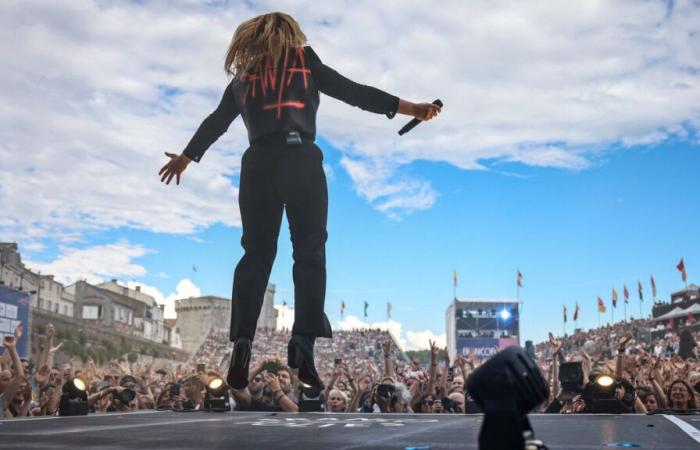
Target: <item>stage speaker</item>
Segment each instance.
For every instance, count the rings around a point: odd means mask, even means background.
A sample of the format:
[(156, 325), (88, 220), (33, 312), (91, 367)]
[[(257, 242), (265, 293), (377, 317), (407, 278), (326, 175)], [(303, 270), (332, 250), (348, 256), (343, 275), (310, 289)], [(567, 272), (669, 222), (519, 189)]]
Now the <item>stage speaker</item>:
[(549, 398), (549, 390), (547, 384), (535, 361), (520, 346), (510, 346), (489, 359), (472, 373), (467, 382), (467, 390), (485, 415), (479, 437), (479, 448), (483, 450), (490, 449), (525, 449), (526, 437), (533, 438), (532, 429), (526, 414)]

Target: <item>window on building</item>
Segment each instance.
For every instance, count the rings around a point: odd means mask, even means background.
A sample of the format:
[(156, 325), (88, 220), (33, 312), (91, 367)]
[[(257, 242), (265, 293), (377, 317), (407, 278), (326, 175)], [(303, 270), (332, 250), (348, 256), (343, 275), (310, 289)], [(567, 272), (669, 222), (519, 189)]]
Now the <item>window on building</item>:
[(63, 305), (63, 315), (68, 315), (68, 309), (67, 305)]
[(133, 316), (132, 311), (128, 308), (120, 306), (114, 306), (114, 320), (120, 322), (125, 323), (131, 325), (133, 322)]
[(50, 312), (52, 308), (52, 302), (49, 300), (47, 304), (48, 305), (47, 308)]
[(56, 302), (54, 303), (54, 307), (53, 311), (57, 313), (59, 312), (59, 306), (60, 306), (58, 302)]
[(96, 319), (100, 318), (101, 314), (101, 306), (97, 305), (83, 305), (82, 310), (82, 319)]

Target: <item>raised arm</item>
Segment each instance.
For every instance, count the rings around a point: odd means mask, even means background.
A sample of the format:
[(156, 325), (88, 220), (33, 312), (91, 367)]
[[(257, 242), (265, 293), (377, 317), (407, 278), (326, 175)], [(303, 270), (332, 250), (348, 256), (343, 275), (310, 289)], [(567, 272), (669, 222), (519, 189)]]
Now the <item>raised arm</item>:
[(384, 359), (384, 371), (383, 376), (389, 376), (396, 379), (396, 375), (392, 360), (391, 359), (391, 339), (387, 339), (382, 342), (382, 346)]
[[(23, 368), (18, 353), (17, 355), (15, 338), (12, 334), (5, 337), (3, 344), (4, 344), (5, 350), (9, 353), (13, 366), (13, 377), (5, 388), (4, 392), (5, 404), (9, 405), (14, 399), (24, 376)], [(4, 411), (0, 411), (0, 417), (4, 416)]]
[(435, 387), (437, 370), (438, 362), (438, 354), (439, 350), (437, 346), (433, 341), (429, 341), (431, 354), (431, 362), (429, 372), (428, 388), (427, 392), (435, 397)]
[(624, 365), (625, 347), (627, 343), (632, 337), (632, 333), (627, 333), (620, 341), (618, 347), (618, 354), (616, 359), (615, 376), (618, 379), (622, 378), (624, 370)]
[(319, 90), (327, 95), (367, 111), (385, 115), (390, 119), (394, 117), (396, 113), (414, 116), (423, 120), (428, 120), (442, 110), (439, 106), (428, 103), (414, 103), (399, 98), (375, 87), (361, 84), (349, 79), (323, 63), (311, 47), (307, 46), (305, 51), (312, 74)]
[(233, 90), (233, 79), (226, 88), (221, 99), (219, 104), (213, 112), (204, 119), (182, 153), (185, 156), (190, 160), (198, 163), (205, 152), (218, 138), (226, 132), (232, 122), (241, 113), (235, 101)]

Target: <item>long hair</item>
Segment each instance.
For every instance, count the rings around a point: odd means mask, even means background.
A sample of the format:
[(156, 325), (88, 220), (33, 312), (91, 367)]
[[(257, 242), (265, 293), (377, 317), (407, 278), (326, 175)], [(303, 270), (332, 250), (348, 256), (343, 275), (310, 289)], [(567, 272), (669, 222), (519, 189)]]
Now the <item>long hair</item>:
[(245, 80), (257, 62), (266, 56), (272, 57), (274, 61), (278, 61), (283, 53), (293, 47), (302, 47), (307, 43), (307, 39), (296, 20), (289, 15), (281, 12), (273, 12), (254, 17), (243, 22), (238, 26), (232, 38), (226, 54), (224, 68), (227, 74)]

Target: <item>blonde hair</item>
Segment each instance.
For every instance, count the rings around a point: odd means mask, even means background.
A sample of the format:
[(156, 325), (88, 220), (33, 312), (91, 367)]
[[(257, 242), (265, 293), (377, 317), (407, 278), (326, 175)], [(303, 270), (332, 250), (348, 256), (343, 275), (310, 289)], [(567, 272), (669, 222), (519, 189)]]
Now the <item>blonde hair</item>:
[(275, 62), (279, 60), (282, 54), (292, 47), (301, 47), (307, 44), (307, 39), (296, 20), (289, 15), (281, 12), (273, 12), (254, 17), (243, 22), (238, 26), (232, 38), (226, 54), (224, 67), (225, 73), (244, 80), (262, 58), (269, 56), (273, 57)]
[(341, 397), (346, 405), (348, 404), (349, 400), (349, 398), (347, 394), (346, 395), (343, 391), (334, 388), (330, 391), (328, 396), (329, 398), (334, 395), (337, 395)]

